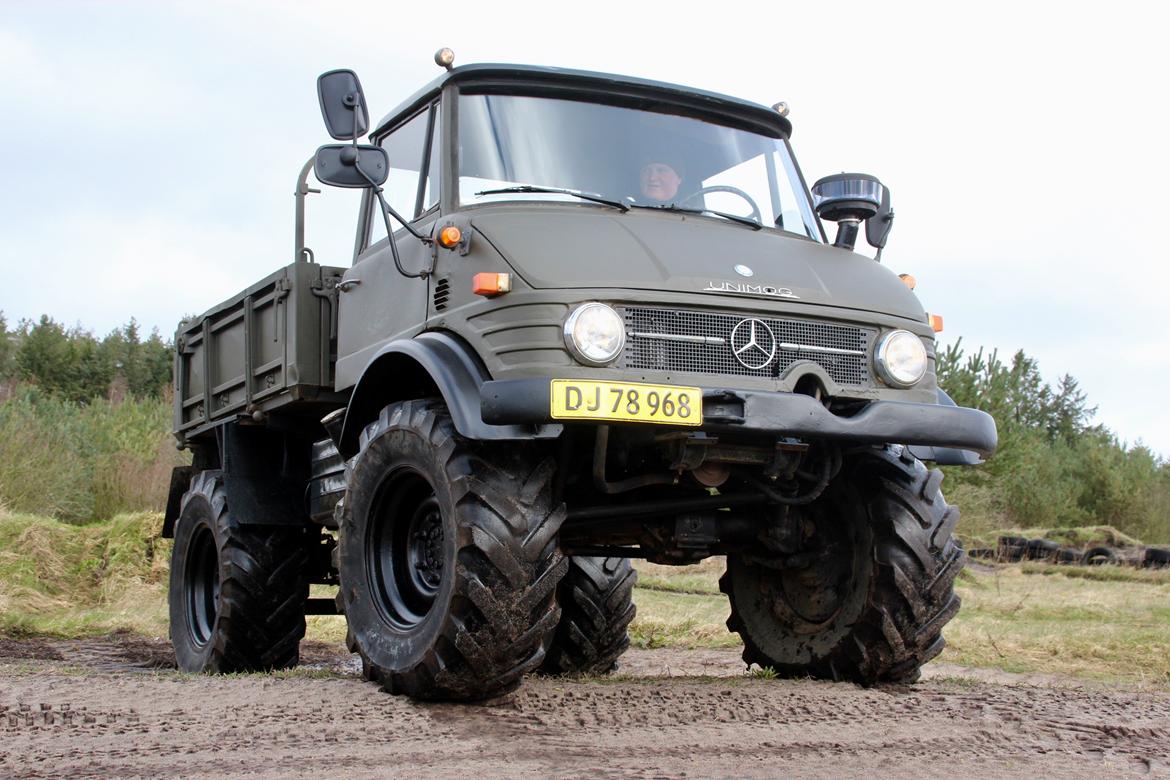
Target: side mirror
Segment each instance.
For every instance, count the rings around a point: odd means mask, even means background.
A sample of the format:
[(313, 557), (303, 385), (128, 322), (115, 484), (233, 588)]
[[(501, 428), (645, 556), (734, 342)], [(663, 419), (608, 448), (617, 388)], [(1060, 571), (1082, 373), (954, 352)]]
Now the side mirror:
[(369, 131), (369, 116), (364, 94), (357, 76), (353, 70), (341, 69), (327, 72), (319, 76), (317, 85), (320, 105), (324, 121), (331, 137), (337, 140), (355, 140)]
[(380, 187), (387, 180), (389, 173), (389, 160), (388, 153), (380, 147), (369, 145), (327, 145), (319, 148), (314, 159), (314, 171), (318, 179), (325, 184), (344, 188)]
[(814, 206), (819, 217), (840, 224), (834, 246), (853, 250), (858, 232), (859, 222), (868, 220), (879, 213), (882, 205), (885, 189), (877, 178), (866, 174), (842, 173), (820, 178), (812, 187)]
[(891, 230), (894, 217), (894, 213), (891, 207), (889, 189), (883, 186), (882, 200), (878, 212), (866, 221), (866, 235), (867, 243), (879, 251), (878, 257), (880, 258), (880, 252), (886, 244)]

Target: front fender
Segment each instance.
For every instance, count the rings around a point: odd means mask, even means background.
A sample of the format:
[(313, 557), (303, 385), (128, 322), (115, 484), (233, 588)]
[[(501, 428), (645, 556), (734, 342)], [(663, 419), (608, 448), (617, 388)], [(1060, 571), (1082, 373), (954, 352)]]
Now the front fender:
[(352, 392), (337, 444), (341, 455), (347, 459), (358, 453), (360, 433), (365, 426), (374, 420), (383, 407), (396, 401), (437, 396), (443, 397), (457, 431), (466, 438), (481, 440), (523, 440), (555, 438), (561, 434), (562, 425), (492, 425), (484, 422), (480, 410), (480, 387), (491, 378), (470, 347), (454, 336), (445, 332), (432, 331), (423, 333), (412, 339), (401, 339), (386, 345), (370, 360)]

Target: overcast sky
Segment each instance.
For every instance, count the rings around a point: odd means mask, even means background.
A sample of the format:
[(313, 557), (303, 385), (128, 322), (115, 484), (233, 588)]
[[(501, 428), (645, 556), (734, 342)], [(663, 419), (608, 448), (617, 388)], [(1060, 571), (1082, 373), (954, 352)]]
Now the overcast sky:
[[(1070, 372), (1099, 407), (1098, 418), (1125, 439), (1170, 455), (1170, 325), (1170, 260), (1164, 239), (1170, 180), (1166, 30), (1170, 15), (1160, 3), (786, 3), (667, 4), (454, 2), (438, 3), (116, 3), (0, 2), (0, 137), (8, 164), (0, 194), (0, 308), (10, 322), (43, 314), (104, 333), (132, 317), (169, 335), (182, 314), (200, 311), (292, 260), (293, 189), (298, 168), (327, 137), (318, 114), (314, 77), (337, 66), (357, 69), (376, 119), (438, 73), (431, 56), (440, 45), (453, 47), (458, 62), (516, 62), (614, 72), (681, 83), (769, 104), (789, 102), (795, 151), (808, 181), (845, 169), (877, 174), (890, 188), (898, 218), (883, 260), (895, 271), (915, 274), (925, 307), (946, 317), (942, 341), (1032, 354), (1050, 381)], [(355, 205), (352, 192), (331, 191), (310, 204), (310, 243), (323, 263), (348, 265)]]

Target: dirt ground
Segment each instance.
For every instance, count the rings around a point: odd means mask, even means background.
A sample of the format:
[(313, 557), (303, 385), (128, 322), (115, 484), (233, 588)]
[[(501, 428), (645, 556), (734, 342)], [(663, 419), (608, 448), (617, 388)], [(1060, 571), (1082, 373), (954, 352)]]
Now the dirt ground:
[(954, 774), (1073, 776), (1170, 775), (1170, 694), (1123, 689), (1056, 678), (1024, 676), (932, 665), (919, 685), (866, 689), (844, 684), (746, 678), (735, 650), (631, 650), (617, 676), (597, 680), (529, 679), (518, 693), (487, 705), (420, 704), (386, 694), (360, 679), (354, 658), (338, 648), (318, 643), (304, 647), (305, 666), (293, 673), (212, 678), (176, 673), (168, 643), (118, 634), (94, 641), (0, 640), (0, 777), (323, 776), (335, 771), (346, 777), (420, 776), (501, 777), (921, 777)]

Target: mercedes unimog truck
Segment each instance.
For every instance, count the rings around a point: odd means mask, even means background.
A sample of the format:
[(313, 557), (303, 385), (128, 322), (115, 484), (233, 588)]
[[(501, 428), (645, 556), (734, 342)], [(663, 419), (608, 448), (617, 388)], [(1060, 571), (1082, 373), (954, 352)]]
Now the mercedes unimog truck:
[[(940, 494), (941, 472), (923, 464), (976, 464), (996, 448), (995, 421), (981, 411), (955, 406), (936, 384), (933, 321), (906, 282), (879, 262), (893, 216), (887, 190), (872, 176), (837, 173), (808, 188), (791, 150), (788, 110), (651, 80), (554, 68), (485, 64), (454, 67), (447, 49), (436, 57), (447, 70), (373, 125), (356, 74), (337, 70), (320, 76), (317, 97), (333, 144), (320, 147), (298, 178), (296, 238), (292, 262), (177, 329), (174, 432), (193, 463), (174, 472), (163, 532), (174, 539), (170, 587), (171, 635), (180, 669), (213, 673), (295, 666), (307, 614), (343, 614), (367, 679), (410, 697), (475, 700), (510, 692), (529, 673), (604, 673), (627, 647), (635, 576), (630, 559), (682, 565), (725, 555), (728, 627), (743, 639), (745, 661), (783, 674), (873, 683), (911, 681), (943, 647), (942, 630), (960, 606), (952, 584), (966, 557), (954, 535), (958, 512)], [(309, 169), (325, 185), (361, 189), (352, 258), (316, 257), (303, 240)], [(878, 251), (877, 261), (853, 249), (861, 232)], [(336, 598), (309, 596), (313, 584), (336, 586)]]

